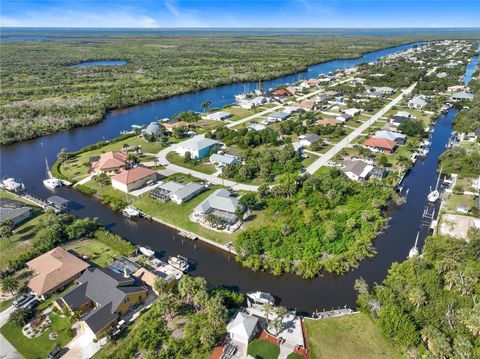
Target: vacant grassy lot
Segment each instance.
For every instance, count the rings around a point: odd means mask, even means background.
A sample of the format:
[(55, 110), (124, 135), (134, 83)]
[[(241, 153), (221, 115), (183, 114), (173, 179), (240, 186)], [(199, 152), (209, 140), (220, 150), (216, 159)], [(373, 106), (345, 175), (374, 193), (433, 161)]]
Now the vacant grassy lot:
[(280, 353), (280, 348), (277, 346), (265, 340), (256, 339), (249, 343), (248, 348), (248, 354), (258, 359), (277, 359)]
[(187, 160), (185, 157), (181, 156), (175, 152), (169, 152), (167, 155), (167, 160), (174, 164), (197, 171), (208, 174), (212, 174), (216, 172), (215, 166), (213, 164), (200, 160)]
[(339, 359), (395, 359), (401, 357), (390, 342), (384, 337), (371, 319), (366, 314), (358, 314), (348, 316), (318, 320), (305, 320), (307, 335), (308, 347), (310, 351), (312, 359), (328, 359), (332, 358)]
[(87, 240), (78, 241), (74, 243), (70, 244), (65, 247), (66, 250), (72, 250), (81, 256), (86, 256), (91, 261), (97, 265), (102, 267), (106, 266), (112, 262), (112, 260), (118, 257), (119, 253), (115, 251), (108, 246), (94, 239), (85, 239)]
[[(0, 331), (11, 344), (27, 359), (31, 359), (44, 358), (53, 349), (57, 346), (62, 347), (70, 341), (72, 337), (70, 320), (66, 318), (62, 318), (51, 312), (50, 317), (53, 325), (40, 336), (34, 339), (30, 339), (24, 336), (21, 331), (21, 328), (16, 326), (12, 322), (7, 322), (0, 330)], [(51, 332), (56, 332), (58, 336), (57, 340), (50, 340), (48, 336)]]

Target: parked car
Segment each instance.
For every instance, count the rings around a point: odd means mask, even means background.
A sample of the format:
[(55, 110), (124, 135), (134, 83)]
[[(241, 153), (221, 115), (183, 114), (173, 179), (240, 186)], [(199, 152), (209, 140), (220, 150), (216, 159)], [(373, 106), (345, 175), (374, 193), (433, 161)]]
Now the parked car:
[(17, 308), (28, 302), (29, 300), (33, 298), (33, 295), (31, 294), (23, 294), (19, 296), (11, 303)]
[(30, 310), (32, 310), (41, 302), (37, 299), (33, 299), (33, 300), (29, 302), (29, 303), (24, 306), (25, 309)]
[(56, 359), (61, 357), (62, 351), (59, 347), (55, 347), (46, 357), (46, 359)]

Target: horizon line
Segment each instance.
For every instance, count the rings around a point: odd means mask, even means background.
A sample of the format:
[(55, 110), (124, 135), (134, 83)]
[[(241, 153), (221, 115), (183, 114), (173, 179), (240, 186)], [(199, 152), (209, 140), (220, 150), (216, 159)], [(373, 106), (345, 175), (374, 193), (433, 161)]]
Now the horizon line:
[(291, 30), (297, 29), (301, 30), (305, 29), (309, 29), (313, 30), (318, 29), (356, 29), (360, 30), (365, 29), (476, 29), (480, 30), (480, 26), (474, 27), (476, 26), (431, 26), (409, 27), (257, 27), (243, 26), (221, 27), (212, 26), (198, 27), (103, 27), (81, 26), (64, 27), (56, 26), (0, 26), (0, 29), (4, 28), (15, 29), (13, 28), (22, 29), (127, 29), (150, 30), (191, 29), (199, 30), (206, 29), (293, 29)]

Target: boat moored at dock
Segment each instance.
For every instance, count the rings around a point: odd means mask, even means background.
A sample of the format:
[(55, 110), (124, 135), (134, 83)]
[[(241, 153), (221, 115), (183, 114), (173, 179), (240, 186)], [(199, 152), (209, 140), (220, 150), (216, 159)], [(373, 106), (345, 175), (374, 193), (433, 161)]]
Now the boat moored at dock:
[(275, 304), (275, 298), (269, 293), (258, 291), (254, 292), (248, 293), (246, 295), (249, 299), (255, 303), (262, 304)]
[(188, 259), (180, 255), (178, 255), (174, 257), (169, 257), (168, 262), (170, 265), (182, 271), (183, 272), (187, 272), (189, 268)]
[(16, 181), (14, 178), (6, 178), (0, 182), (0, 188), (7, 190), (11, 192), (18, 193), (23, 192), (25, 189), (24, 183)]

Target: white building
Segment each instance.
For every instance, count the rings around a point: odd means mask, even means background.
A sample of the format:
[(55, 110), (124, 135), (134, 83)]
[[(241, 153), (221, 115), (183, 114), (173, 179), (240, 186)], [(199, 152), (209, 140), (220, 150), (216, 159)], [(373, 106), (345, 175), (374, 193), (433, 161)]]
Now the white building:
[(220, 111), (218, 112), (210, 113), (206, 116), (204, 117), (208, 120), (224, 121), (225, 120), (233, 116), (231, 113), (224, 111)]
[(221, 145), (220, 142), (215, 140), (206, 138), (196, 137), (182, 143), (174, 151), (183, 156), (188, 152), (190, 153), (192, 159), (200, 159), (208, 156), (213, 148)]
[(229, 336), (231, 340), (235, 342), (239, 342), (243, 344), (247, 344), (259, 331), (259, 318), (240, 312), (228, 323), (227, 327), (227, 331)]

